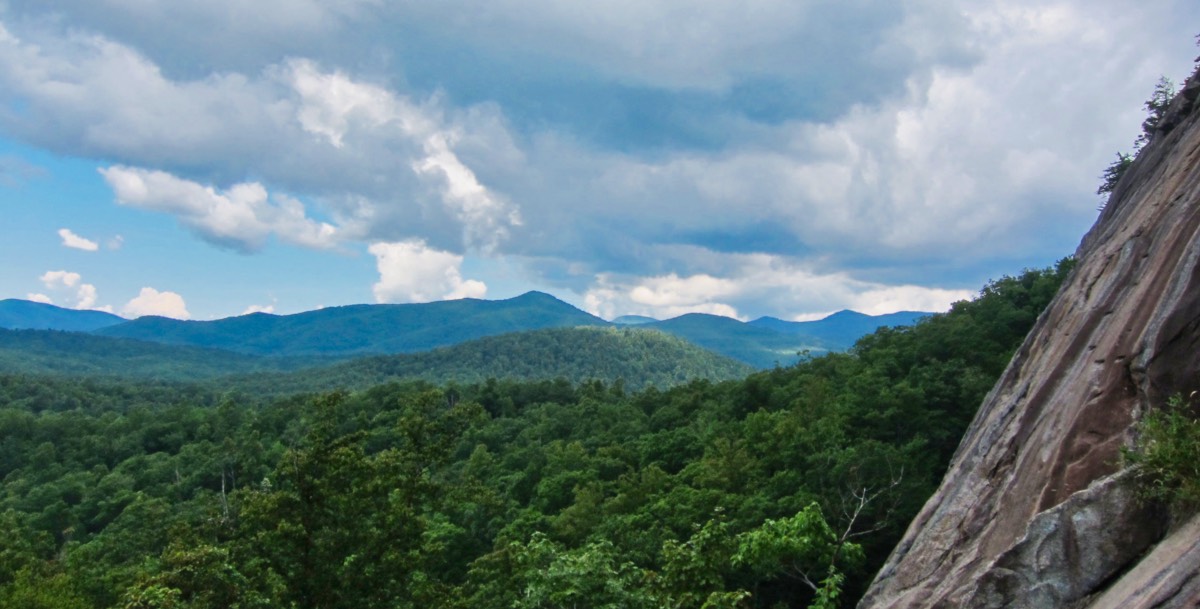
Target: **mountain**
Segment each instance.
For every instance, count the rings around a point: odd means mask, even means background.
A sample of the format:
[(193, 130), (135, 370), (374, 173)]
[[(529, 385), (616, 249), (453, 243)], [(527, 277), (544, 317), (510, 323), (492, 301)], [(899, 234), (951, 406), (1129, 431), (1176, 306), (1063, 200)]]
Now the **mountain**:
[(99, 335), (223, 349), (250, 354), (285, 356), (346, 356), (418, 352), (494, 335), (542, 328), (609, 325), (605, 321), (544, 293), (530, 292), (508, 300), (492, 301), (469, 299), (416, 304), (384, 305), (351, 305), (282, 316), (258, 313), (212, 321), (182, 321), (158, 317), (147, 317), (97, 330)]
[(705, 348), (760, 368), (768, 368), (778, 365), (788, 365), (797, 361), (801, 351), (819, 352), (829, 350), (825, 342), (811, 337), (787, 334), (769, 328), (756, 326), (727, 317), (697, 313), (693, 313), (663, 321), (644, 324), (638, 327), (659, 330), (682, 338)]
[(748, 323), (716, 315), (690, 314), (663, 321), (643, 316), (622, 316), (609, 323), (547, 294), (531, 292), (508, 300), (492, 301), (469, 299), (416, 304), (342, 306), (284, 316), (256, 313), (213, 321), (184, 321), (151, 316), (96, 329), (97, 335), (226, 350), (246, 354), (281, 357), (326, 357), (342, 359), (365, 355), (415, 353), (490, 336), (538, 329), (588, 326), (649, 328), (672, 334), (710, 350), (760, 368), (796, 363), (800, 351), (824, 352), (848, 349), (856, 339), (883, 325), (902, 325), (926, 314), (909, 312), (873, 317), (845, 310), (817, 322), (789, 322), (767, 317)]
[(124, 318), (101, 311), (67, 309), (53, 305), (17, 299), (0, 300), (0, 329), (31, 329), (87, 332), (126, 322)]
[(636, 315), (626, 315), (611, 319), (611, 324), (622, 325), (638, 325), (657, 322), (657, 319), (651, 317)]
[[(1200, 605), (1200, 516), (1191, 505), (1150, 500), (1145, 489), (1168, 490), (1173, 482), (1156, 477), (1154, 468), (1130, 468), (1122, 452), (1155, 449), (1155, 441), (1142, 444), (1155, 428), (1141, 425), (1154, 413), (1177, 412), (1183, 420), (1156, 434), (1173, 434), (1189, 448), (1175, 448), (1175, 465), (1191, 477), (1173, 484), (1197, 485), (1194, 436), (1196, 393), (1200, 386), (1200, 256), (1200, 69), (1147, 132), (1149, 142), (1119, 178), (1099, 218), (1076, 250), (1076, 267), (983, 402), (936, 493), (926, 503), (859, 605), (860, 609), (947, 607), (1035, 607), (1183, 609)], [(1168, 410), (1173, 400), (1191, 404), (1188, 409)]]
[(832, 314), (820, 320), (804, 322), (790, 322), (771, 317), (762, 317), (747, 323), (753, 326), (770, 329), (786, 334), (806, 336), (819, 340), (832, 350), (847, 350), (862, 336), (872, 333), (880, 327), (909, 326), (918, 320), (932, 314), (927, 312), (904, 311), (893, 313), (873, 316), (849, 310), (844, 310)]
[(575, 383), (595, 379), (611, 382), (621, 378), (627, 388), (637, 389), (650, 385), (661, 387), (674, 386), (693, 379), (726, 380), (741, 378), (754, 371), (750, 366), (701, 348), (677, 337), (654, 330), (589, 327), (543, 329), (482, 338), (422, 353), (365, 357), (324, 367), (283, 374), (257, 374), (223, 380), (221, 384), (259, 393), (278, 393), (281, 386), (289, 392), (306, 391), (325, 391), (339, 388), (360, 389), (391, 381), (417, 379), (440, 383), (451, 381), (461, 383), (480, 382), (489, 379), (534, 380), (564, 378)]
[(44, 330), (0, 330), (0, 373), (101, 377), (167, 381), (194, 381), (258, 370), (289, 370), (321, 363), (319, 358), (270, 358), (208, 348), (172, 345), (129, 339), (97, 336), (85, 333)]

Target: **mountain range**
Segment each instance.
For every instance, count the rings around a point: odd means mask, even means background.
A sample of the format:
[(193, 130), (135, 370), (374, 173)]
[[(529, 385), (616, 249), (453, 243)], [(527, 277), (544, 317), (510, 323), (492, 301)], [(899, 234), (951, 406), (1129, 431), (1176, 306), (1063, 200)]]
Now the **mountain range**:
[[(845, 310), (817, 321), (791, 322), (765, 316), (747, 323), (732, 318), (694, 313), (662, 321), (642, 316), (627, 316), (608, 322), (545, 293), (530, 292), (514, 298), (496, 301), (468, 299), (416, 304), (354, 305), (328, 308), (289, 315), (257, 313), (210, 321), (184, 321), (148, 315), (131, 321), (100, 311), (80, 311), (15, 299), (0, 301), (0, 328), (58, 330), (90, 333), (97, 337), (117, 338), (197, 348), (217, 349), (233, 353), (301, 361), (347, 359), (371, 355), (413, 354), (506, 334), (554, 328), (619, 327), (634, 331), (657, 330), (760, 369), (795, 363), (802, 353), (847, 350), (858, 338), (882, 326), (907, 325), (928, 313), (906, 312), (875, 316)], [(264, 366), (272, 370), (289, 369), (294, 365), (275, 362)]]

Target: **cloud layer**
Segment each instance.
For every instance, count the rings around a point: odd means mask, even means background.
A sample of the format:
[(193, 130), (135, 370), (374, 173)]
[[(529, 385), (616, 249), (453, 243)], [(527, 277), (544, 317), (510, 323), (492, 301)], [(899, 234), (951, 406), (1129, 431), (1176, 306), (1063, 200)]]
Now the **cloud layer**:
[[(1173, 0), (1130, 7), (1119, 0), (902, 1), (756, 0), (740, 4), (670, 0), (584, 5), (538, 0), (425, 3), (340, 0), (117, 2), (10, 0), (0, 15), (0, 133), (35, 147), (95, 160), (118, 205), (165, 214), (208, 244), (242, 253), (265, 252), (272, 240), (309, 249), (370, 253), (380, 276), (372, 291), (380, 303), (483, 295), (491, 278), (462, 278), (466, 258), (495, 258), (521, 265), (533, 282), (572, 293), (594, 313), (667, 316), (692, 311), (747, 317), (769, 314), (785, 318), (845, 308), (873, 311), (943, 307), (997, 273), (1066, 256), (1095, 216), (1097, 176), (1116, 150), (1128, 147), (1141, 121), (1140, 105), (1160, 73), (1186, 70), (1200, 5)], [(64, 246), (95, 250), (98, 245), (63, 228)]]

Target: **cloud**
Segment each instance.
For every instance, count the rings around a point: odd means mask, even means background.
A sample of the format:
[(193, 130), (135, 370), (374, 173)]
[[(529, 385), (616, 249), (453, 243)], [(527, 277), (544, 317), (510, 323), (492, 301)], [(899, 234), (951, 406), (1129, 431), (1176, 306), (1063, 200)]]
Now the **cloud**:
[(455, 216), (463, 228), (463, 244), (491, 251), (508, 236), (508, 228), (522, 224), (518, 210), (507, 201), (481, 184), (473, 171), (461, 161), (452, 147), (458, 135), (442, 126), (435, 110), (416, 106), (411, 101), (378, 86), (354, 81), (341, 72), (323, 73), (310, 61), (292, 60), (287, 71), (292, 85), (303, 101), (296, 116), (306, 131), (324, 137), (336, 149), (345, 149), (347, 136), (377, 138), (380, 132), (391, 132), (413, 142), (420, 142), (420, 154), (409, 164), (415, 173), (433, 181), (445, 208)]
[(99, 169), (121, 205), (170, 214), (206, 241), (245, 253), (261, 250), (270, 235), (275, 234), (283, 241), (311, 248), (326, 249), (334, 246), (337, 239), (337, 230), (333, 225), (308, 219), (302, 202), (284, 195), (269, 197), (265, 187), (256, 182), (239, 183), (222, 192), (163, 172), (120, 166)]
[(851, 309), (870, 314), (883, 314), (902, 310), (945, 311), (955, 301), (973, 298), (973, 291), (908, 285), (890, 285), (858, 279), (844, 272), (821, 273), (795, 265), (783, 258), (757, 254), (736, 257), (736, 264), (727, 268), (727, 277), (704, 274), (681, 276), (675, 274), (647, 277), (620, 277), (602, 274), (584, 295), (584, 309), (607, 319), (626, 314), (645, 315), (663, 319), (694, 312), (721, 315), (745, 320), (752, 316), (739, 314), (739, 310), (755, 310), (755, 317), (763, 314), (792, 319), (820, 318), (832, 310)]
[(377, 268), (381, 278), (372, 286), (376, 301), (382, 303), (426, 302), (445, 299), (480, 298), (486, 295), (487, 287), (483, 282), (471, 279), (464, 280), (461, 274), (462, 256), (430, 248), (421, 239), (394, 243), (374, 243), (369, 248), (369, 252), (377, 258)]
[(134, 318), (149, 315), (163, 316), (183, 320), (190, 319), (190, 314), (187, 309), (183, 297), (176, 293), (168, 291), (160, 292), (152, 287), (143, 287), (137, 296), (132, 299), (122, 307), (122, 314)]
[(100, 248), (97, 243), (77, 235), (67, 228), (58, 229), (58, 235), (62, 238), (62, 243), (65, 247), (87, 251), (96, 251)]
[(119, 250), (124, 244), (124, 237), (120, 235), (116, 235), (107, 241), (105, 245), (110, 250)]
[[(95, 285), (82, 282), (82, 277), (79, 273), (63, 270), (48, 271), (38, 278), (48, 290), (72, 292), (75, 302), (70, 308), (81, 309), (90, 309), (110, 311), (110, 307), (97, 307), (98, 294)], [(30, 296), (38, 296), (47, 300), (38, 302), (49, 302), (49, 297), (41, 294), (31, 294)]]
[[(746, 254), (765, 253), (867, 276), (887, 276), (889, 282), (925, 283), (933, 266), (975, 283), (1006, 270), (1044, 263), (1069, 253), (1095, 217), (1097, 175), (1117, 149), (1128, 147), (1140, 122), (1139, 107), (1162, 69), (1192, 55), (1189, 36), (1182, 32), (1172, 50), (1146, 38), (1175, 19), (1165, 5), (1132, 17), (1117, 4), (965, 3), (965, 26), (978, 47), (978, 57), (966, 64), (932, 62), (906, 76), (902, 89), (882, 99), (850, 105), (831, 121), (796, 116), (765, 129), (731, 124), (730, 143), (719, 149), (640, 155), (598, 151), (575, 139), (554, 135), (534, 139), (526, 155), (538, 178), (507, 191), (522, 204), (529, 227), (514, 244), (527, 256), (542, 259), (558, 256), (585, 263), (588, 273), (628, 273), (642, 276), (712, 274), (715, 269), (690, 259), (694, 247), (713, 253)], [(1172, 9), (1200, 15), (1197, 7), (1171, 3)]]
[(91, 309), (95, 307), (97, 299), (97, 291), (94, 285), (88, 284), (81, 284), (76, 296), (78, 300), (75, 308), (80, 309)]
[(45, 304), (54, 304), (52, 299), (48, 296), (44, 294), (38, 293), (30, 293), (26, 295), (26, 300), (37, 302)]
[(265, 313), (272, 314), (275, 310), (274, 304), (269, 305), (250, 305), (239, 315), (246, 315), (254, 313)]
[[(493, 142), (480, 145), (481, 133), (464, 133), (488, 111), (447, 112), (443, 99), (434, 94), (409, 95), (336, 70), (322, 70), (314, 60), (296, 59), (264, 64), (250, 72), (212, 72), (194, 79), (172, 79), (159, 65), (130, 46), (104, 36), (76, 30), (61, 32), (35, 20), (19, 24), (25, 38), (8, 33), (0, 39), (0, 102), (0, 128), (32, 144), (67, 154), (111, 160), (105, 174), (111, 185), (130, 187), (128, 203), (157, 209), (169, 208), (182, 216), (182, 222), (208, 241), (245, 251), (261, 247), (263, 223), (272, 224), (257, 208), (245, 235), (226, 226), (220, 210), (245, 212), (263, 194), (248, 187), (299, 193), (328, 212), (350, 239), (394, 241), (420, 236), (442, 248), (493, 250), (522, 219), (517, 206), (490, 187), (456, 149), (462, 139), (474, 148), (479, 164), (495, 155)], [(161, 190), (169, 176), (214, 191), (204, 196), (175, 184), (170, 198), (124, 183), (133, 178), (158, 181)], [(326, 247), (330, 236), (318, 230), (295, 230), (279, 233), (300, 245)], [(272, 206), (289, 213), (291, 206), (272, 197)], [(498, 153), (510, 154), (502, 144)]]
[[(1141, 104), (1160, 73), (1177, 75), (1192, 64), (1192, 34), (1200, 6), (1189, 0), (1166, 0), (1131, 11), (1119, 0), (1036, 0), (890, 3), (754, 0), (746, 6), (676, 0), (568, 7), (550, 0), (502, 0), (483, 9), (463, 0), (441, 4), (267, 0), (249, 8), (226, 0), (165, 3), (54, 0), (54, 18), (35, 0), (9, 0), (0, 32), (0, 128), (8, 137), (61, 154), (97, 160), (129, 194), (126, 204), (170, 214), (202, 239), (241, 251), (256, 251), (271, 239), (327, 249), (332, 244), (413, 243), (442, 254), (499, 256), (527, 262), (533, 280), (593, 298), (596, 307), (664, 312), (699, 310), (750, 317), (911, 304), (1022, 266), (1041, 265), (1071, 251), (1095, 216), (1097, 175), (1118, 149), (1128, 148), (1142, 119)], [(800, 291), (762, 268), (802, 279)], [(748, 285), (743, 274), (758, 272), (769, 289)], [(770, 265), (748, 264), (752, 256), (767, 256)]]
[(56, 271), (48, 271), (39, 278), (46, 287), (51, 289), (60, 288), (68, 288), (76, 286), (81, 281), (81, 274), (62, 270)]

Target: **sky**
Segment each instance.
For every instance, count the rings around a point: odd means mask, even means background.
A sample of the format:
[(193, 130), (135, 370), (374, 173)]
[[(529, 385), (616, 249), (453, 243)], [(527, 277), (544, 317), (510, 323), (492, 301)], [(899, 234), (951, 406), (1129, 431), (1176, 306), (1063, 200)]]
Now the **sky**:
[(1178, 82), (1193, 70), (1200, 14), (1196, 0), (759, 0), (617, 0), (581, 2), (562, 0), (0, 0), (0, 295), (136, 316), (214, 319), (256, 311), (284, 314), (353, 303), (405, 303), (468, 297), (500, 299), (539, 289), (605, 318), (634, 313), (663, 319), (689, 312), (807, 321), (844, 308), (875, 314), (903, 310), (942, 311), (994, 279), (1070, 256), (1097, 216), (1099, 176), (1117, 152), (1131, 149), (1144, 117), (1143, 103), (1164, 74)]

